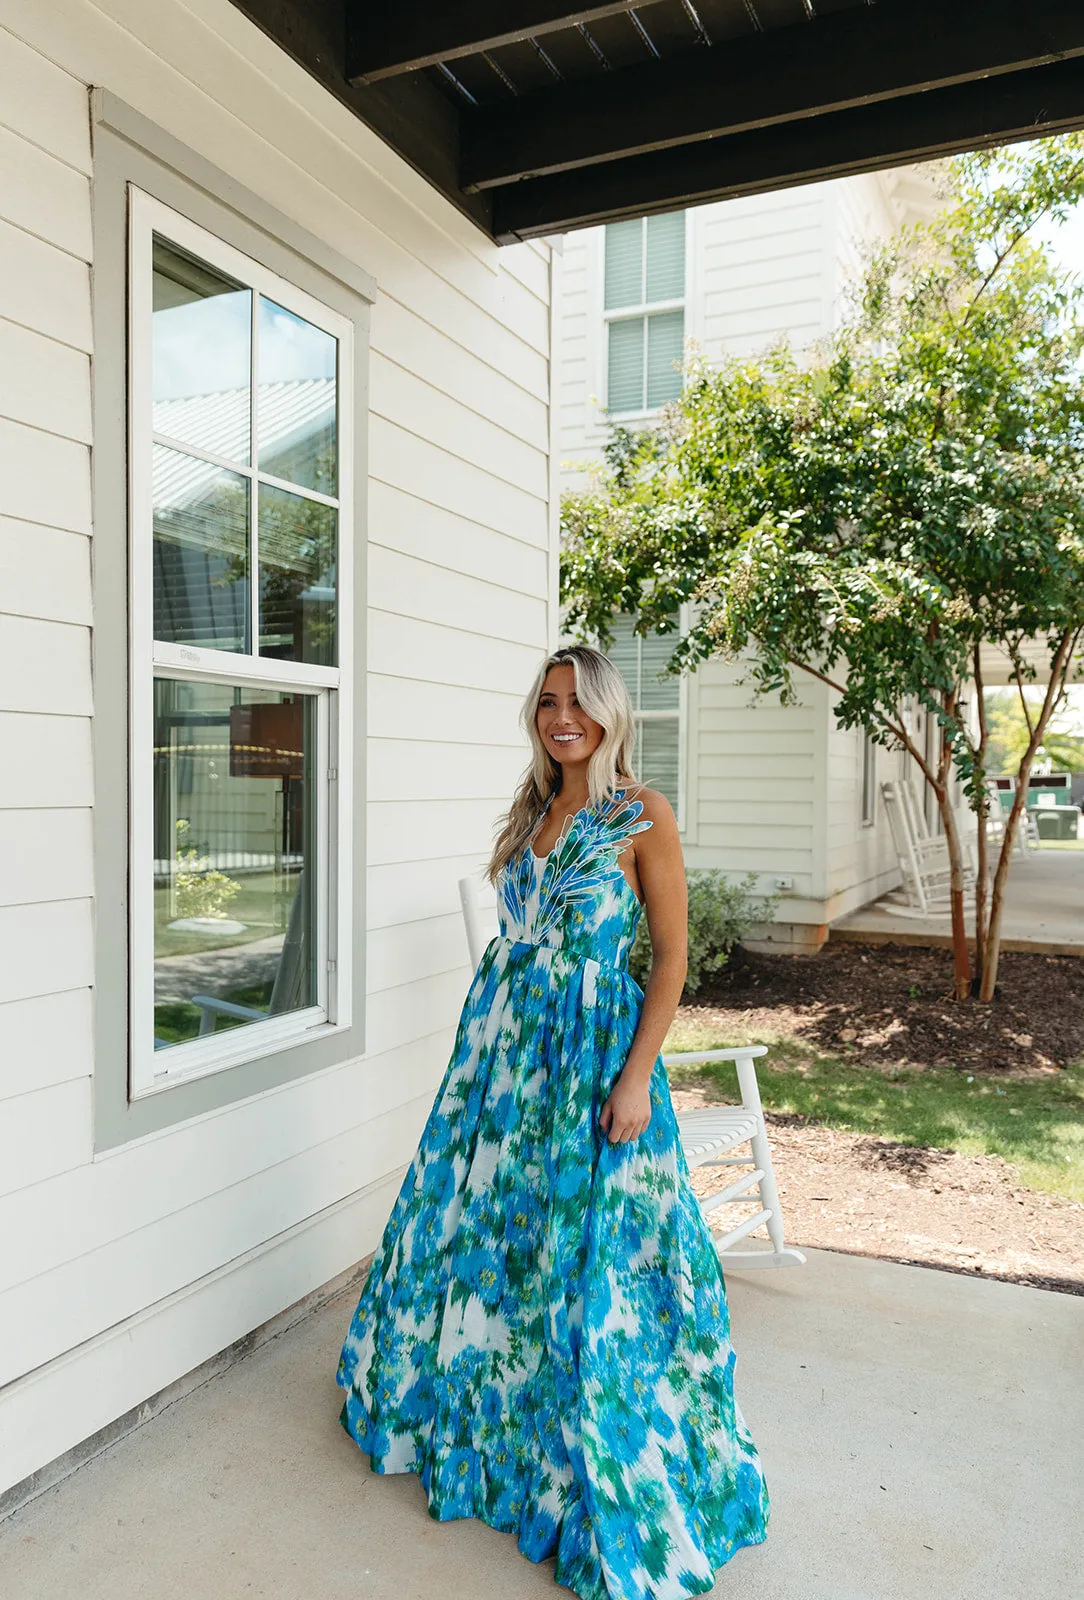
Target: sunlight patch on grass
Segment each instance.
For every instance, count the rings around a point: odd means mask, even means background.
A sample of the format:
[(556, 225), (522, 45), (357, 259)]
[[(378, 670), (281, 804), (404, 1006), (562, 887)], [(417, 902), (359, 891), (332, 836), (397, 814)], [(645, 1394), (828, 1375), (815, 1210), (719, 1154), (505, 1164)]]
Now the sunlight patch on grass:
[[(704, 1050), (761, 1042), (770, 1052), (756, 1063), (763, 1104), (769, 1110), (806, 1116), (829, 1127), (870, 1134), (914, 1146), (930, 1146), (971, 1155), (997, 1155), (1019, 1168), (1020, 1185), (1084, 1202), (1084, 1060), (1050, 1078), (1027, 1082), (942, 1068), (907, 1067), (884, 1063), (863, 1067), (820, 1052), (795, 1038), (738, 1029), (724, 1037), (707, 1024), (676, 1023), (666, 1039), (665, 1051)], [(738, 1099), (736, 1072), (732, 1062), (668, 1069), (674, 1087), (701, 1085), (734, 1102)]]

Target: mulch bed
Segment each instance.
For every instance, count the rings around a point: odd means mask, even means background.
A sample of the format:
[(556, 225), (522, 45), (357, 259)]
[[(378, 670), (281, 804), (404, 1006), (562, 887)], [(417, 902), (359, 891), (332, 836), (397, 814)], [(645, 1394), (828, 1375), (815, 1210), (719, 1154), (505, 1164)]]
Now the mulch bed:
[[(710, 1025), (723, 1036), (786, 1035), (852, 1063), (955, 1066), (977, 1074), (1047, 1077), (1084, 1054), (1084, 959), (1007, 952), (1000, 963), (1000, 998), (989, 1007), (951, 999), (951, 955), (943, 950), (830, 943), (816, 958), (739, 953), (736, 960), (681, 1009), (678, 1020)], [(977, 1274), (1051, 1290), (1084, 1295), (1084, 1204), (1020, 1187), (1015, 1167), (998, 1156), (975, 1157), (826, 1127), (804, 1116), (767, 1112), (766, 1116), (788, 1242)], [(733, 1180), (733, 1169), (704, 1167), (691, 1174), (696, 1193), (708, 1195)], [(671, 1090), (678, 1111), (707, 1103), (713, 1087), (683, 1083)], [(735, 1225), (749, 1210), (743, 1203), (726, 1207), (724, 1228)]]
[(1009, 1072), (1026, 1076), (1058, 1069), (1084, 1056), (1084, 958), (1004, 952), (999, 965), (999, 997), (989, 1005), (953, 1000), (951, 954), (944, 950), (829, 942), (817, 956), (805, 957), (737, 951), (730, 963), (682, 1006), (681, 1019), (714, 1024), (725, 1021), (753, 1031), (762, 1029), (791, 1035), (826, 1052), (875, 1062), (965, 1066), (970, 1071)]
[[(868, 1135), (828, 1128), (793, 1115), (766, 1113), (787, 1242), (936, 1267), (1084, 1296), (1084, 1204), (1017, 1187), (1013, 1166), (996, 1156), (973, 1157), (946, 1150), (911, 1147)], [(734, 1168), (694, 1168), (691, 1184), (698, 1195), (709, 1195), (733, 1180)], [(713, 1225), (721, 1232), (737, 1223), (753, 1209), (737, 1202), (712, 1215)], [(678, 1111), (707, 1103), (702, 1089), (673, 1088), (672, 1099)], [(752, 1245), (761, 1248), (762, 1228), (754, 1234)]]

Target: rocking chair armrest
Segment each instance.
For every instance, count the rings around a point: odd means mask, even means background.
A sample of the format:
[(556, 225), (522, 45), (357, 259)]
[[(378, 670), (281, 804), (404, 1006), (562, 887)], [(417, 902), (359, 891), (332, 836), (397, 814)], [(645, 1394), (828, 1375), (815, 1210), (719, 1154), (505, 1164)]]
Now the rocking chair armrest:
[(664, 1065), (677, 1064), (697, 1064), (721, 1061), (751, 1060), (766, 1055), (769, 1047), (762, 1045), (702, 1051), (688, 1051), (663, 1054)]
[(754, 1061), (768, 1053), (768, 1047), (761, 1045), (702, 1051), (690, 1051), (664, 1054), (662, 1058), (664, 1066), (677, 1065), (692, 1065), (722, 1061), (733, 1061), (736, 1067), (742, 1107), (758, 1116), (761, 1131), (763, 1131), (763, 1109)]
[(258, 1019), (266, 1020), (267, 1013), (257, 1008), (217, 997), (199, 994), (191, 996), (191, 1003), (204, 1010), (239, 1019)]

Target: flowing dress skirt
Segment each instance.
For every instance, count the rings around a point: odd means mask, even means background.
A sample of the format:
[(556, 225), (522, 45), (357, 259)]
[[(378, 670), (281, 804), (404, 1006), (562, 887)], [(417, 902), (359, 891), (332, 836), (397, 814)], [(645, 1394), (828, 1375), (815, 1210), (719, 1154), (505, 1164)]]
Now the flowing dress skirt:
[(377, 1250), (342, 1351), (336, 1379), (347, 1392), (340, 1420), (379, 1473), (417, 1472), (435, 1520), (474, 1517), (516, 1536), (520, 1551), (534, 1562), (556, 1557), (555, 1579), (587, 1600), (677, 1600), (711, 1590), (716, 1570), (740, 1548), (765, 1539), (770, 1501), (758, 1454), (735, 1400), (729, 1313), (719, 1257), (691, 1186), (661, 1059), (650, 1082), (651, 1123), (638, 1140), (611, 1144), (597, 1118), (629, 1051), (644, 997), (627, 970), (571, 959), (561, 950), (499, 938), (487, 948), (464, 1004), (453, 1053)]

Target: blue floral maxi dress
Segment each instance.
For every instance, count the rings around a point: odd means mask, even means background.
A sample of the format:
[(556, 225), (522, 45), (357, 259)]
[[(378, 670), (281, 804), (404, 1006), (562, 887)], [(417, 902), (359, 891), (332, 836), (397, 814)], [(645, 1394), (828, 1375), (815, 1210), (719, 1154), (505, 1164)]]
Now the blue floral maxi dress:
[(611, 1143), (598, 1117), (630, 1050), (643, 998), (625, 965), (641, 910), (616, 857), (627, 837), (648, 827), (639, 804), (619, 789), (608, 802), (583, 807), (544, 860), (527, 845), (498, 881), (501, 932), (486, 948), (465, 1000), (452, 1056), (378, 1247), (342, 1350), (336, 1380), (348, 1393), (339, 1419), (379, 1473), (418, 1472), (434, 1520), (474, 1517), (516, 1536), (520, 1551), (535, 1562), (556, 1556), (555, 1579), (586, 1600), (680, 1600), (712, 1589), (715, 1571), (741, 1547), (765, 1540), (770, 1502), (758, 1453), (734, 1398), (729, 1312), (719, 1257), (691, 1186), (661, 1058), (650, 1081), (651, 1122), (636, 1140)]

